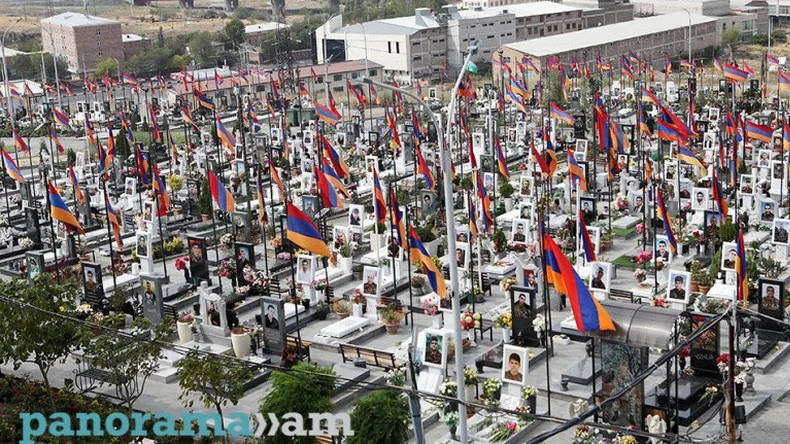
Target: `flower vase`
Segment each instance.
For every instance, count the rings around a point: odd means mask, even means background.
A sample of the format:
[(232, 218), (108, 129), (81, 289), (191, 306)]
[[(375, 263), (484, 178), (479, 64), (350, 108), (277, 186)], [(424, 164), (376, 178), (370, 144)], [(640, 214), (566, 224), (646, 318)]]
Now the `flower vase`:
[(450, 427), (449, 425), (449, 430), (451, 437), (452, 440), (456, 440), (456, 436), (457, 426), (455, 425), (451, 425)]
[(184, 271), (183, 269), (185, 282), (189, 283), (190, 281), (190, 273), (189, 268), (185, 266)]
[(535, 396), (531, 396), (528, 398), (522, 398), (524, 404), (527, 409), (528, 413), (533, 414), (535, 414), (536, 410), (536, 405), (537, 397)]
[(477, 394), (476, 385), (477, 384), (474, 384), (470, 385), (465, 385), (466, 396), (466, 400), (467, 402), (471, 401), (475, 399)]
[(681, 358), (679, 361), (679, 365), (681, 372), (684, 370), (687, 364), (686, 363), (686, 358)]
[(473, 339), (472, 332), (471, 330), (467, 330), (466, 333), (468, 341), (469, 341), (470, 347), (474, 347), (477, 345)]
[(509, 344), (511, 341), (512, 332), (511, 330), (507, 328), (503, 328), (502, 332), (503, 334), (503, 340), (504, 344)]
[(744, 383), (742, 382), (736, 382), (735, 385), (735, 392), (736, 396), (735, 401), (738, 402), (743, 402), (743, 398), (742, 397), (744, 389)]
[(437, 314), (438, 315), (433, 316), (432, 319), (432, 328), (437, 329), (441, 329), (442, 327), (443, 322), (442, 321), (442, 317)]
[(751, 373), (747, 373), (745, 376), (745, 393), (752, 394), (756, 393), (755, 392), (753, 385), (755, 380), (755, 376)]
[(184, 344), (193, 340), (193, 334), (191, 328), (191, 323), (177, 321), (177, 331), (179, 339), (180, 344)]
[(348, 257), (349, 258), (343, 257), (342, 256), (338, 258), (338, 265), (345, 273), (351, 272), (352, 264), (352, 258)]
[(231, 341), (234, 353), (236, 357), (241, 358), (250, 354), (251, 349), (250, 340), (250, 335), (246, 333), (237, 334), (235, 333), (231, 333)]
[(353, 312), (352, 315), (356, 317), (363, 317), (363, 310), (364, 304), (355, 303), (352, 308)]

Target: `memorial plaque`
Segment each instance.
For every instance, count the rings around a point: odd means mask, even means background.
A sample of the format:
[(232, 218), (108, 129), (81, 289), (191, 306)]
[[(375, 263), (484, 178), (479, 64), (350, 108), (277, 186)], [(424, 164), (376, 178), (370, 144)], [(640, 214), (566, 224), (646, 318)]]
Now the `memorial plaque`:
[(512, 317), (512, 335), (514, 344), (521, 346), (531, 346), (536, 347), (540, 345), (539, 339), (533, 327), (533, 322), (535, 315), (536, 287), (518, 286), (514, 286), (510, 288), (510, 302)]
[[(784, 289), (784, 281), (765, 279), (759, 279), (758, 309), (759, 313), (781, 321), (784, 317), (784, 305), (783, 301)], [(760, 319), (759, 328), (765, 330), (784, 332), (784, 325), (768, 319)]]
[(280, 354), (286, 343), (286, 326), (284, 304), (282, 299), (265, 296), (261, 298), (261, 310), (264, 342), (263, 347), (265, 352), (275, 354)]
[[(691, 344), (691, 365), (696, 375), (714, 378), (720, 380), (721, 376), (718, 369), (716, 361), (719, 355), (719, 325), (715, 325)], [(709, 316), (701, 314), (690, 314), (691, 331), (694, 332), (709, 319)]]
[(39, 275), (45, 271), (44, 251), (27, 251), (26, 254), (26, 260), (27, 278), (29, 283)]
[(86, 300), (92, 303), (99, 303), (103, 298), (103, 285), (101, 273), (101, 267), (98, 263), (82, 262), (83, 293), (84, 293)]
[(205, 238), (188, 236), (188, 242), (190, 269), (190, 273), (193, 279), (208, 280), (209, 278)]
[[(601, 345), (602, 369), (601, 376), (602, 382), (601, 397), (605, 399), (632, 383), (635, 377), (641, 373), (648, 367), (649, 361), (648, 348), (634, 346), (602, 340)], [(607, 405), (602, 411), (602, 417), (605, 422), (626, 427), (633, 426), (640, 430), (643, 426), (644, 382), (638, 384), (628, 391), (615, 402)]]
[(244, 281), (244, 275), (243, 271), (245, 266), (248, 265), (253, 269), (255, 269), (255, 259), (254, 246), (252, 243), (240, 242), (235, 242), (235, 252), (237, 275), (240, 286)]
[(27, 237), (31, 239), (34, 243), (34, 248), (41, 248), (42, 246), (40, 226), (39, 223), (38, 210), (34, 208), (29, 207), (25, 209), (26, 219), (26, 231)]
[(164, 280), (164, 276), (140, 274), (140, 282), (142, 290), (142, 299), (143, 313), (146, 318), (153, 323), (157, 323), (161, 321), (163, 316), (163, 302), (162, 287)]

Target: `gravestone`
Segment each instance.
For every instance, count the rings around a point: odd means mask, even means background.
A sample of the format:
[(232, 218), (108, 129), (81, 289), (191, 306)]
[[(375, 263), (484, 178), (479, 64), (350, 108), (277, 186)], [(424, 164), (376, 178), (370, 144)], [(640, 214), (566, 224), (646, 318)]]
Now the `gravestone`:
[(204, 334), (210, 337), (221, 340), (226, 343), (229, 338), (230, 332), (227, 319), (226, 304), (225, 300), (218, 294), (210, 292), (207, 281), (202, 281), (199, 288), (200, 306), (200, 310), (202, 321), (201, 327)]
[[(279, 354), (286, 345), (286, 321), (285, 317), (284, 300), (270, 297), (261, 297), (261, 311), (264, 343), (263, 348), (268, 353), (275, 354)], [(273, 313), (270, 313), (270, 308)]]
[[(692, 342), (691, 347), (691, 366), (696, 375), (710, 378), (720, 380), (721, 378), (716, 361), (719, 355), (719, 325), (717, 324), (707, 331), (699, 338)], [(696, 330), (704, 323), (708, 320), (710, 316), (704, 314), (694, 313), (689, 315), (692, 332)]]
[(141, 273), (139, 277), (142, 291), (142, 299), (143, 313), (146, 318), (153, 323), (159, 323), (163, 317), (163, 295), (162, 293), (164, 277), (156, 274), (147, 274)]
[(38, 211), (37, 209), (30, 207), (25, 208), (26, 220), (26, 231), (27, 237), (33, 241), (34, 245), (33, 249), (38, 249), (42, 248), (41, 233), (39, 222)]
[(192, 236), (188, 236), (188, 247), (190, 268), (190, 272), (193, 279), (205, 280), (209, 280), (209, 276), (206, 249), (206, 241), (204, 237)]

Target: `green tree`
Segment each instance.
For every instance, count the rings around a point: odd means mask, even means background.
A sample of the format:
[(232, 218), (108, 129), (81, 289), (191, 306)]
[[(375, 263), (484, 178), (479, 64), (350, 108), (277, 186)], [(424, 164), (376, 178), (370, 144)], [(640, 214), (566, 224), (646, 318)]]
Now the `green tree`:
[[(259, 410), (265, 415), (271, 413), (275, 415), (282, 421), (285, 414), (292, 412), (298, 413), (306, 417), (311, 413), (327, 413), (333, 408), (331, 398), (334, 392), (335, 380), (335, 372), (329, 367), (322, 367), (315, 364), (305, 364), (300, 362), (287, 372), (279, 371), (274, 371), (270, 378), (272, 389), (263, 399)], [(282, 444), (289, 443), (306, 444), (315, 442), (315, 437), (293, 437), (285, 436), (279, 431), (275, 436), (266, 438), (268, 444)]]
[(227, 23), (223, 29), (223, 33), (225, 40), (226, 44), (231, 47), (235, 44), (235, 45), (239, 45), (244, 42), (245, 38), (245, 25), (241, 20), (237, 18), (233, 18)]
[(130, 145), (127, 138), (125, 129), (121, 128), (119, 132), (115, 136), (115, 146), (117, 155), (120, 157), (121, 161), (125, 161), (131, 154), (131, 150)]
[(165, 43), (165, 39), (162, 26), (160, 26), (158, 31), (157, 42), (157, 46), (160, 47), (164, 47)]
[(729, 28), (722, 33), (721, 46), (726, 47), (730, 46), (734, 47), (742, 41), (743, 36), (740, 30), (736, 28)]
[(210, 191), (207, 179), (203, 179), (201, 183), (201, 187), (200, 194), (198, 198), (198, 210), (199, 214), (204, 215), (211, 215), (211, 198)]
[(383, 444), (398, 444), (407, 442), (408, 438), (409, 409), (407, 399), (399, 394), (399, 392), (391, 390), (377, 390), (367, 397), (359, 400), (355, 404), (351, 415), (351, 428), (355, 434), (347, 437), (347, 444), (362, 444), (372, 442)]
[(213, 65), (216, 58), (216, 51), (213, 43), (216, 39), (216, 34), (208, 31), (202, 31), (192, 35), (188, 42), (188, 46), (191, 54), (197, 64), (202, 67)]
[(74, 296), (76, 292), (76, 282), (71, 279), (59, 284), (50, 273), (43, 273), (36, 278), (31, 286), (24, 280), (15, 279), (0, 282), (0, 296), (13, 298), (16, 303), (28, 305), (23, 308), (15, 304), (7, 303), (0, 304), (0, 361), (13, 363), (16, 370), (25, 362), (37, 365), (47, 390), (53, 410), (56, 408), (49, 380), (49, 372), (56, 363), (65, 361), (70, 351), (86, 344), (88, 337), (82, 323), (57, 316), (59, 315), (73, 315)]
[(118, 71), (119, 67), (118, 62), (113, 58), (106, 58), (101, 60), (97, 63), (95, 72), (98, 77), (105, 75), (112, 77), (116, 75)]
[(137, 318), (131, 326), (138, 331), (149, 333), (151, 340), (138, 336), (132, 337), (108, 334), (99, 336), (87, 349), (95, 356), (94, 361), (95, 365), (109, 372), (116, 381), (116, 395), (128, 409), (130, 415), (133, 410), (133, 406), (143, 393), (147, 380), (158, 368), (158, 361), (162, 354), (162, 348), (161, 343), (168, 342), (174, 331), (172, 317), (169, 322), (160, 322), (150, 332), (151, 322), (144, 318)]
[[(196, 350), (192, 350), (176, 364), (181, 376), (179, 383), (182, 392), (179, 398), (186, 408), (192, 408), (196, 397), (198, 401), (202, 403), (205, 408), (214, 408), (222, 419), (222, 409), (229, 403), (235, 406), (244, 394), (244, 384), (252, 378), (253, 372), (247, 365), (240, 361), (221, 355), (200, 353)], [(221, 427), (224, 429), (224, 422)]]

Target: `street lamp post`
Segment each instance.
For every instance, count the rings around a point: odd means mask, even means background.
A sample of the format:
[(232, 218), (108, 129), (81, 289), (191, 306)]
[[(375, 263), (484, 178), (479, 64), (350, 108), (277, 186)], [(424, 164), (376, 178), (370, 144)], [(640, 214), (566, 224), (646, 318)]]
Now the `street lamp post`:
[(687, 13), (688, 17), (688, 61), (692, 63), (692, 19), (691, 14), (689, 10), (685, 8), (680, 8)]
[[(364, 82), (383, 88), (399, 92), (411, 98), (423, 106), (437, 130), (440, 158), (442, 166), (442, 173), (447, 229), (448, 251), (456, 251), (456, 230), (454, 220), (454, 207), (452, 187), (451, 159), (445, 145), (445, 138), (441, 124), (441, 116), (436, 116), (425, 102), (410, 92), (393, 86), (381, 83), (365, 77)], [(458, 285), (458, 269), (456, 261), (450, 261), (449, 266), (450, 270), (451, 290), (455, 335), (454, 333), (455, 350), (462, 350), (462, 345), (460, 315), (460, 295)], [(457, 396), (459, 404), (459, 420), (460, 442), (464, 444), (468, 443), (468, 430), (467, 426), (465, 390), (460, 389), (464, 384), (464, 364), (462, 359), (456, 359), (456, 381), (458, 385)], [(448, 108), (448, 116), (452, 116), (457, 90), (472, 57), (477, 52), (477, 42), (473, 42), (473, 46), (469, 47), (467, 55), (454, 87), (450, 104)], [(447, 141), (449, 140), (450, 130), (450, 125), (448, 125)]]
[(62, 102), (59, 84), (59, 76), (57, 64), (56, 49), (53, 36), (51, 31), (43, 27), (39, 24), (40, 29), (45, 32), (49, 35), (52, 48), (52, 55), (54, 71), (55, 79), (55, 87), (57, 96), (58, 104), (62, 112)]
[(15, 128), (15, 118), (13, 110), (13, 102), (10, 96), (10, 89), (5, 53), (5, 40), (9, 31), (18, 23), (23, 19), (19, 18), (10, 25), (4, 32), (0, 41), (0, 45), (2, 45), (2, 64), (4, 80), (4, 91), (7, 102), (7, 110), (11, 120), (12, 129)]

